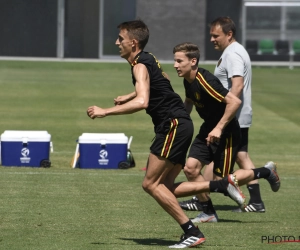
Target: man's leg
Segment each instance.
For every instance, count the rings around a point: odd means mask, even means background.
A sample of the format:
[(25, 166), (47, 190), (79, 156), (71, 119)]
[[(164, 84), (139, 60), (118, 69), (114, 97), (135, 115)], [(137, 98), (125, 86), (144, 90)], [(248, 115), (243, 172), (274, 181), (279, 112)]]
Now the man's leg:
[[(195, 181), (199, 182), (200, 181), (204, 182), (205, 181), (209, 181), (213, 179), (206, 179), (201, 173), (202, 168), (203, 170), (204, 164), (205, 163), (202, 163), (198, 160), (194, 158), (190, 157), (189, 157), (183, 170), (188, 180), (193, 182)], [(200, 193), (196, 195), (199, 198), (201, 198), (201, 200), (206, 201), (210, 199), (209, 197), (209, 193)]]
[(150, 153), (149, 157), (147, 169), (142, 185), (144, 190), (154, 198), (162, 208), (178, 222), (184, 232), (184, 238), (182, 242), (186, 240), (193, 241), (193, 244), (200, 244), (206, 241), (204, 236), (197, 227), (193, 224), (180, 207), (176, 198), (170, 190), (170, 184), (172, 180), (174, 181), (176, 177), (175, 175), (181, 167), (181, 165), (174, 165), (167, 159), (151, 154)]
[(214, 164), (212, 161), (211, 163), (207, 165), (204, 169), (203, 174), (204, 179), (207, 180), (214, 180), (219, 179), (219, 177), (215, 175), (214, 176), (213, 169)]
[[(250, 196), (250, 198), (247, 206), (245, 209), (246, 212), (265, 212), (265, 207), (263, 202), (261, 198), (260, 189), (258, 180), (253, 180), (248, 183), (247, 184), (247, 188), (249, 192)], [(240, 169), (248, 170), (255, 169), (255, 167), (252, 161), (249, 156), (248, 152), (244, 151), (239, 151), (237, 155), (237, 159), (236, 162), (238, 165)], [(235, 212), (241, 212), (241, 210), (240, 209), (236, 209), (232, 211)]]
[[(247, 212), (264, 212), (264, 205), (262, 201), (261, 202), (259, 187), (258, 180), (253, 180), (248, 183), (247, 184), (247, 189), (249, 190), (250, 198), (250, 199), (247, 206), (244, 211)], [(203, 176), (206, 180), (215, 180), (219, 177), (213, 175), (213, 162), (212, 162), (204, 169)], [(244, 152), (240, 151), (239, 153), (238, 151), (238, 156), (242, 157), (243, 153), (247, 153), (247, 159), (244, 159), (243, 166), (245, 166), (245, 168), (239, 168), (241, 169), (250, 170), (255, 169), (255, 167), (252, 162), (247, 152)], [(240, 208), (236, 208), (238, 209), (232, 210), (235, 212), (244, 212)], [(236, 162), (239, 163), (241, 158), (238, 158)], [(239, 181), (239, 185), (241, 185), (241, 182)], [(240, 179), (237, 177), (238, 181)], [(200, 196), (200, 201), (202, 201)]]
[(181, 210), (175, 197), (170, 190), (166, 187), (165, 183), (168, 178), (167, 177), (170, 172), (174, 166), (171, 162), (164, 158), (156, 156), (157, 155), (150, 154), (149, 157), (147, 170), (142, 185), (144, 190), (149, 194), (160, 204), (163, 209), (167, 212), (180, 224), (182, 224), (188, 221), (188, 218)]
[[(209, 193), (199, 193), (190, 200), (181, 202), (179, 203), (182, 209), (186, 210), (195, 211), (204, 211), (192, 220), (192, 222), (197, 223), (216, 222), (218, 221), (218, 217), (214, 208), (211, 200), (209, 196)], [(205, 165), (195, 158), (189, 157), (184, 168), (184, 172), (189, 182), (190, 181), (204, 182), (205, 180), (201, 174), (202, 166)]]
[(240, 169), (234, 172), (234, 174), (236, 177), (240, 186), (244, 185), (255, 179), (262, 179), (262, 178), (266, 179), (269, 183), (273, 192), (277, 192), (279, 190), (280, 186), (280, 179), (277, 172), (277, 168), (275, 163), (271, 161), (270, 161), (263, 167), (250, 170), (246, 170)]
[[(241, 143), (238, 150), (236, 162), (238, 165), (240, 169), (251, 170), (251, 169), (255, 169), (255, 167), (248, 153), (248, 144), (249, 128), (241, 128)], [(265, 212), (265, 209), (264, 204), (261, 198), (259, 185), (258, 180), (253, 180), (248, 183), (247, 186), (250, 196), (250, 201), (249, 199), (248, 205), (245, 209), (246, 212)], [(235, 209), (234, 212), (241, 212), (241, 210), (239, 209)]]
[[(240, 169), (219, 181), (210, 181), (208, 185), (208, 181), (202, 182), (186, 182), (175, 184), (173, 191), (176, 197), (182, 197), (190, 195), (195, 194), (202, 192), (211, 192), (228, 193), (230, 197), (238, 203), (241, 208), (243, 207), (244, 197), (239, 189), (239, 185), (244, 185), (255, 179), (259, 179), (263, 178), (267, 180), (270, 184), (272, 191), (277, 192), (280, 187), (280, 180), (276, 168), (276, 164), (272, 162), (268, 162), (264, 167), (258, 168), (251, 170), (246, 170)], [(225, 191), (227, 186), (227, 192)]]
[(194, 182), (186, 182), (176, 183), (174, 184), (174, 188), (171, 190), (177, 198), (191, 195), (196, 194), (203, 192), (216, 192), (220, 193), (227, 194), (239, 205), (244, 208), (245, 197), (240, 189), (238, 185), (238, 182), (236, 178), (233, 174), (230, 174), (222, 179), (217, 181)]
[[(207, 153), (208, 158), (204, 155), (199, 155), (198, 159), (205, 159), (205, 161), (210, 160), (210, 163), (207, 169), (205, 174), (210, 180), (215, 179), (220, 179), (225, 177), (232, 173), (240, 140), (240, 131), (237, 123), (235, 123), (237, 129), (232, 129), (232, 133), (225, 133), (221, 138), (218, 144), (211, 144)], [(216, 215), (216, 213), (208, 194), (206, 196), (202, 195), (198, 195), (198, 199), (203, 208), (204, 213), (200, 213), (196, 218), (191, 221), (195, 222), (206, 222), (201, 219), (206, 214), (212, 213)], [(200, 149), (204, 148), (202, 143), (198, 145)], [(207, 222), (209, 221), (210, 217), (206, 216), (208, 218)], [(216, 219), (214, 222), (218, 221)], [(206, 149), (207, 147), (205, 143)], [(206, 211), (204, 211), (206, 207)], [(193, 153), (196, 154), (196, 152)]]
[[(200, 161), (201, 158), (203, 162), (204, 161), (209, 161), (210, 156), (211, 152), (208, 147), (205, 139), (207, 136), (203, 129), (200, 129), (200, 133), (196, 136), (190, 148), (189, 154), (184, 168), (184, 172), (186, 176), (188, 181), (197, 182), (202, 182), (206, 179), (201, 175), (201, 171), (205, 164), (205, 163)], [(200, 204), (199, 200), (206, 202), (209, 200), (209, 193), (199, 193), (190, 200), (183, 201), (179, 202), (182, 209), (189, 211), (202, 211), (203, 209), (202, 204)]]
[[(237, 122), (235, 131), (234, 128), (232, 133), (226, 133), (221, 139), (218, 144), (211, 144), (209, 148), (207, 147), (206, 136), (200, 135), (196, 137), (190, 149), (189, 158), (192, 157), (201, 161), (201, 167), (205, 163), (214, 161), (214, 171), (211, 169), (211, 173), (216, 177), (214, 177), (220, 179), (226, 176), (230, 173), (232, 173), (235, 160), (240, 140), (240, 132)], [(189, 207), (198, 207), (195, 203), (199, 204), (201, 207), (204, 213), (200, 213), (192, 222), (209, 222), (212, 217), (206, 214), (214, 215), (215, 219), (211, 221), (216, 222), (217, 220), (216, 213), (209, 196), (209, 192), (205, 194), (197, 194), (197, 201), (194, 197), (192, 200), (180, 203), (182, 208)], [(188, 165), (189, 161), (188, 161), (184, 169), (187, 177), (190, 182), (194, 176), (194, 180), (199, 181), (206, 179), (198, 174), (195, 170), (194, 172), (192, 167)], [(208, 220), (202, 220), (204, 215)], [(199, 177), (196, 177), (197, 173)], [(212, 179), (211, 175), (209, 179)], [(207, 168), (211, 168), (212, 164), (211, 166)], [(189, 175), (191, 172), (191, 176)], [(190, 205), (190, 203), (194, 203)]]
[[(190, 157), (189, 157), (185, 165), (184, 169), (183, 169), (188, 181), (205, 181), (205, 180), (201, 174), (201, 168), (202, 168), (201, 164), (197, 159)], [(201, 193), (192, 197), (192, 199), (181, 201), (179, 203), (180, 207), (184, 210), (189, 211), (201, 211), (203, 210), (202, 206), (199, 201), (199, 199), (207, 200), (206, 195), (205, 193)]]

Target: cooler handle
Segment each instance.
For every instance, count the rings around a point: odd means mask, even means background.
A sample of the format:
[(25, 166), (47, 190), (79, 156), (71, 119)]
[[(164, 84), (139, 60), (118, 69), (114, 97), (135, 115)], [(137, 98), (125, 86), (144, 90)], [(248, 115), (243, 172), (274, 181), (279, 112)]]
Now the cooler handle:
[(130, 136), (127, 147), (127, 149), (130, 149), (131, 141), (132, 143), (133, 136)]
[(50, 141), (50, 152), (53, 153), (54, 149), (52, 141)]
[(28, 143), (28, 138), (24, 137), (23, 136), (22, 141), (23, 147), (27, 147)]
[(101, 146), (105, 146), (106, 144), (106, 140), (100, 140), (100, 142)]

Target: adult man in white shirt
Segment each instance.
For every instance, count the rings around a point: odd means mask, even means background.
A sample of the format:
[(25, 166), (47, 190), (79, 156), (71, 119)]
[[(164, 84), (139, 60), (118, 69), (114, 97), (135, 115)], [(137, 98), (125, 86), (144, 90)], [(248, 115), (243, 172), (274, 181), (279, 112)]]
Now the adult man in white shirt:
[[(218, 77), (224, 87), (230, 90), (234, 94), (242, 100), (242, 104), (239, 109), (236, 115), (240, 124), (242, 137), (242, 142), (238, 153), (236, 162), (241, 169), (253, 169), (255, 167), (248, 153), (248, 137), (249, 129), (252, 123), (251, 89), (252, 71), (250, 58), (245, 48), (241, 44), (236, 41), (235, 36), (236, 29), (233, 21), (228, 17), (219, 17), (211, 23), (211, 31), (210, 29), (211, 40), (215, 49), (223, 52), (215, 68), (214, 75)], [(258, 180), (255, 180), (248, 183), (247, 187), (250, 195), (250, 199), (246, 210), (250, 212), (265, 212), (265, 208), (260, 195)]]

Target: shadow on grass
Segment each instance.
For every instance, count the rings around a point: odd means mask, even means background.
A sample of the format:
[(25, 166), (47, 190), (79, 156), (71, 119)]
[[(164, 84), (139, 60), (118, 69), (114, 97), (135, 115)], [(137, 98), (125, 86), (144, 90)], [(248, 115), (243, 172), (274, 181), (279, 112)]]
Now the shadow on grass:
[(218, 223), (226, 222), (229, 223), (241, 223), (244, 221), (239, 220), (225, 219), (218, 219)]
[(223, 211), (231, 211), (238, 208), (237, 204), (236, 206), (232, 205), (214, 205), (215, 210), (218, 211), (218, 210)]
[(121, 240), (132, 241), (138, 244), (143, 245), (156, 246), (154, 245), (161, 246), (167, 246), (172, 245), (178, 242), (174, 241), (173, 241), (161, 239), (147, 238), (148, 239), (133, 238), (120, 238)]

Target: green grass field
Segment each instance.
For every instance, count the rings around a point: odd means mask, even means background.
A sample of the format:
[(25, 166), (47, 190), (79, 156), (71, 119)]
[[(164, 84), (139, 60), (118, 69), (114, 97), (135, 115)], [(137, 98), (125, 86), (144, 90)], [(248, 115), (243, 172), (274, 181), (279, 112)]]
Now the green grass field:
[[(164, 212), (156, 202), (142, 190), (141, 185), (144, 173), (141, 169), (145, 166), (151, 141), (154, 136), (151, 119), (144, 111), (131, 115), (92, 120), (87, 117), (86, 110), (88, 106), (95, 105), (106, 107), (113, 105), (113, 98), (133, 91), (129, 65), (125, 63), (27, 62), (15, 61), (0, 61), (0, 134), (6, 130), (46, 130), (51, 134), (54, 150), (50, 157), (52, 164), (50, 169), (0, 166), (0, 249), (44, 249), (109, 249), (135, 250), (146, 249), (167, 249), (168, 245), (176, 243), (182, 232), (180, 228), (172, 218)], [(278, 163), (282, 184), (278, 193), (273, 193), (265, 180), (260, 181), (262, 197), (267, 210), (265, 214), (231, 213), (236, 203), (220, 194), (211, 194), (220, 219), (219, 223), (199, 225), (207, 239), (201, 249), (300, 249), (300, 242), (275, 244), (268, 244), (264, 237), (269, 237), (269, 243), (275, 236), (277, 241), (288, 235), (300, 241), (300, 193), (299, 189), (300, 173), (299, 163), (300, 159), (300, 87), (299, 82), (300, 68), (290, 69), (276, 67), (254, 67), (253, 72), (253, 104), (254, 116), (250, 134), (249, 152), (256, 166), (262, 166), (265, 162), (272, 160)], [(72, 169), (69, 164), (74, 153), (77, 139), (83, 132), (104, 133), (116, 133), (121, 132), (133, 137), (131, 148), (137, 167), (127, 170), (96, 170)], [(184, 98), (182, 79), (177, 77), (172, 65), (163, 65), (165, 71), (170, 75), (174, 89)], [(202, 122), (194, 110), (192, 116), (196, 130)], [(184, 182), (185, 176), (181, 173), (177, 179)], [(195, 217), (197, 212), (187, 212), (188, 216)], [(213, 71), (213, 65), (203, 67)], [(248, 196), (248, 191), (243, 187), (244, 193)]]

